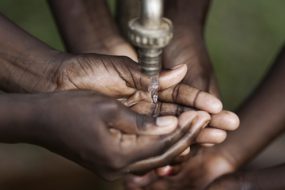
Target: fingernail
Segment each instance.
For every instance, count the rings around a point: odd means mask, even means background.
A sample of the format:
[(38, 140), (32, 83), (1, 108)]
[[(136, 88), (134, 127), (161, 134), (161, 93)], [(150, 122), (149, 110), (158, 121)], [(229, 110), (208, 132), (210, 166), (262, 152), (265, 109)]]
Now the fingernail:
[(200, 105), (200, 109), (207, 111), (214, 114), (218, 113), (222, 111), (223, 105), (221, 101), (217, 98), (210, 94), (206, 93), (200, 93), (200, 94), (196, 101), (197, 102), (196, 105)]
[(166, 127), (170, 126), (175, 125), (176, 121), (177, 121), (176, 117), (170, 116), (164, 116), (162, 117), (158, 117), (156, 120), (156, 125), (160, 126), (161, 127)]
[(156, 120), (156, 125), (158, 126), (157, 130), (160, 130), (161, 128), (161, 133), (162, 133), (166, 134), (171, 132), (176, 129), (178, 121), (176, 117), (172, 116), (165, 116), (161, 117), (158, 117)]

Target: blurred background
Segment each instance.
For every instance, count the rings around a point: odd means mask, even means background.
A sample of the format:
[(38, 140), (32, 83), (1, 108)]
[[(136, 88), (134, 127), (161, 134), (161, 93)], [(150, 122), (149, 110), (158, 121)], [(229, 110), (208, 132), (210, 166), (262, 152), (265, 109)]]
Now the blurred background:
[[(235, 110), (246, 97), (251, 93), (262, 78), (272, 63), (281, 46), (285, 41), (285, 0), (237, 0), (220, 0), (213, 2), (208, 21), (206, 34), (207, 44), (220, 86), (225, 107), (231, 110)], [(41, 148), (30, 145), (8, 145), (0, 144), (0, 189), (18, 190), (33, 189), (49, 190), (66, 189), (73, 190), (78, 189), (82, 190), (97, 189), (120, 189), (116, 184), (116, 188), (110, 184), (96, 179), (96, 176), (73, 163), (68, 161)], [(35, 36), (56, 49), (64, 49), (46, 0), (0, 0), (0, 11), (20, 26)], [(253, 162), (250, 166), (260, 166), (264, 167), (283, 162), (285, 162), (285, 155), (280, 154), (284, 152), (285, 138), (281, 137), (257, 158)], [(110, 7), (114, 10), (114, 0), (109, 0)]]

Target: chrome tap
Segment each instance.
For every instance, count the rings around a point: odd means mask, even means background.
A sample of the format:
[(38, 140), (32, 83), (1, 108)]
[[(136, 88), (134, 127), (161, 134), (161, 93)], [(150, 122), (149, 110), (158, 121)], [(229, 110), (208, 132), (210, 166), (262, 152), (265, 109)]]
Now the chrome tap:
[(139, 63), (141, 64), (142, 71), (146, 74), (150, 76), (158, 75), (161, 69), (161, 56), (163, 48), (168, 45), (173, 36), (172, 25), (171, 21), (167, 19), (162, 17), (163, 13), (163, 0), (140, 0), (140, 10), (139, 17), (130, 20), (128, 24), (128, 37), (132, 44), (138, 48), (139, 59)]

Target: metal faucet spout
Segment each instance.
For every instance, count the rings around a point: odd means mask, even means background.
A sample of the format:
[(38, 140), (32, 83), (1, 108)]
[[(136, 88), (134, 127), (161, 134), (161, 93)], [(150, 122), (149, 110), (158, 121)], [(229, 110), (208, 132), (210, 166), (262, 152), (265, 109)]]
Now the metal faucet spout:
[(140, 9), (140, 17), (132, 19), (129, 23), (128, 28), (129, 26), (128, 36), (133, 45), (138, 46), (139, 62), (144, 73), (150, 76), (157, 75), (160, 71), (161, 67), (160, 58), (162, 53), (162, 49), (167, 45), (172, 38), (173, 34), (172, 29), (172, 25), (171, 21), (167, 19), (162, 17), (163, 13), (163, 0), (140, 0), (141, 4)]
[(142, 25), (148, 28), (152, 28), (155, 29), (159, 27), (160, 25), (163, 13), (163, 0), (142, 0), (141, 4), (141, 8), (140, 21)]

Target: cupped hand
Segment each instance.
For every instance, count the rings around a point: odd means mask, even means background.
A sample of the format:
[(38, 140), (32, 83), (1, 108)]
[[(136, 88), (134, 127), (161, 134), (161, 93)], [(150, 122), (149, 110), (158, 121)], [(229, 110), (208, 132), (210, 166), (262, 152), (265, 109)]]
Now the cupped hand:
[[(117, 98), (125, 105), (140, 113), (147, 114), (152, 113), (153, 108), (150, 93), (148, 89), (151, 81), (151, 78), (141, 73), (139, 65), (137, 63), (126, 57), (100, 55), (96, 54), (84, 54), (82, 55), (71, 56), (64, 59), (62, 59), (61, 66), (57, 75), (57, 90), (87, 89), (96, 91), (111, 97)], [(220, 112), (222, 108), (222, 104), (216, 97), (192, 87), (179, 83), (184, 77), (187, 71), (186, 65), (179, 65), (174, 68), (161, 72), (159, 79), (159, 103), (157, 109), (159, 113), (158, 115), (173, 114), (177, 115), (184, 111), (189, 107), (195, 107), (198, 109), (206, 111), (210, 113), (216, 113)]]
[[(131, 190), (140, 190), (144, 189), (149, 190), (167, 190), (176, 189), (178, 190), (195, 189), (199, 190), (204, 188), (215, 179), (223, 175), (231, 172), (235, 170), (235, 167), (233, 163), (232, 158), (217, 145), (213, 147), (197, 147), (195, 151), (191, 151), (191, 156), (188, 160), (181, 164), (175, 165), (169, 167), (161, 168), (142, 177), (129, 177), (126, 181), (126, 187)], [(230, 112), (223, 111), (221, 114), (213, 115), (209, 125), (211, 126), (215, 126), (219, 124), (220, 128), (227, 130), (233, 130), (237, 128), (239, 124), (239, 120), (235, 115)], [(196, 137), (196, 142), (200, 142), (204, 140), (199, 138), (204, 138), (205, 141), (208, 141), (212, 143), (216, 142), (220, 138), (218, 134), (215, 136), (208, 135), (218, 133), (209, 131), (207, 135), (207, 130), (215, 130), (211, 128), (204, 128), (199, 134), (197, 138)], [(206, 133), (206, 137), (203, 136), (205, 131)], [(223, 116), (223, 114), (227, 114), (227, 117)], [(232, 125), (227, 125), (230, 123)]]
[(31, 133), (33, 134), (33, 143), (42, 146), (75, 162), (93, 171), (105, 179), (112, 180), (127, 174), (128, 173), (143, 173), (155, 168), (169, 163), (186, 148), (190, 145), (194, 135), (200, 131), (203, 125), (193, 125), (192, 122), (196, 117), (196, 113), (192, 111), (184, 112), (178, 119), (173, 116), (167, 116), (155, 118), (138, 114), (123, 105), (117, 101), (91, 91), (68, 91), (66, 92), (39, 94), (33, 95), (32, 99), (36, 116), (33, 122), (34, 129)]

